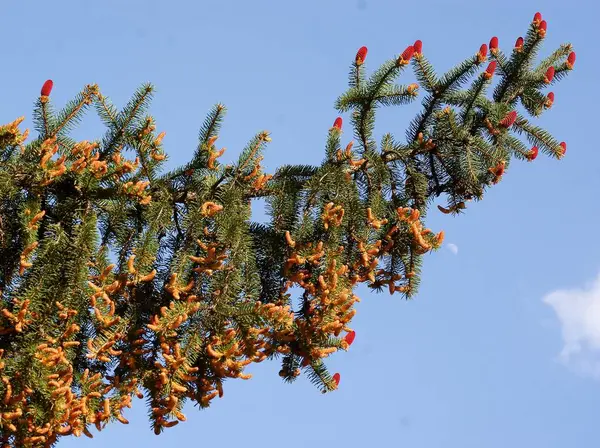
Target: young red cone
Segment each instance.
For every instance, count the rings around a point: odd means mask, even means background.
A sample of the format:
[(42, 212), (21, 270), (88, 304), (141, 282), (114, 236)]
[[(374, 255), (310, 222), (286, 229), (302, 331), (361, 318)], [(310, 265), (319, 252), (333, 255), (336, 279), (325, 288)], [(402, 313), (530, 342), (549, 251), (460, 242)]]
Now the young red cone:
[(334, 122), (333, 127), (337, 129), (341, 130), (342, 128), (343, 121), (341, 117), (337, 117)]
[(403, 52), (398, 60), (398, 64), (401, 65), (405, 65), (409, 63), (413, 56), (415, 51), (414, 47), (410, 44)]
[(537, 25), (542, 21), (542, 14), (540, 12), (536, 12), (533, 19), (533, 23)]
[(568, 57), (567, 60), (566, 64), (569, 69), (572, 70), (574, 66), (576, 59), (576, 54), (575, 52), (571, 52)]
[(336, 386), (340, 386), (339, 385), (341, 377), (339, 373), (335, 373), (333, 376), (333, 379), (336, 384)]
[(544, 37), (546, 35), (547, 27), (547, 22), (544, 20), (542, 20), (539, 25), (538, 28), (538, 34), (540, 37)]
[(529, 153), (527, 156), (528, 161), (532, 161), (536, 159), (538, 155), (538, 151), (539, 151), (537, 146), (533, 146), (529, 152)]
[(515, 111), (511, 111), (500, 121), (500, 125), (506, 128), (510, 128), (514, 123), (516, 120), (517, 116), (517, 112)]
[(488, 48), (487, 44), (482, 44), (477, 55), (478, 59), (478, 62), (481, 63), (485, 61), (487, 56)]
[(555, 70), (553, 66), (550, 66), (547, 70), (545, 74), (544, 82), (547, 84), (551, 83), (553, 79), (555, 74)]
[(497, 52), (499, 43), (498, 37), (494, 36), (490, 41), (489, 46), (490, 52), (493, 54)]
[(415, 54), (415, 56), (418, 56), (422, 54), (422, 42), (421, 40), (417, 40), (413, 45)]
[(49, 80), (45, 81), (41, 89), (41, 96), (49, 96), (52, 90), (53, 86), (53, 82), (50, 78)]
[(560, 154), (564, 156), (567, 150), (567, 144), (565, 142), (561, 142), (560, 145), (561, 149), (562, 147), (562, 153)]
[(522, 48), (524, 44), (524, 38), (522, 37), (518, 37), (515, 44), (515, 49), (518, 51), (522, 50)]
[(491, 79), (495, 71), (497, 66), (497, 62), (495, 61), (491, 61), (485, 71), (484, 76), (487, 79)]
[(346, 335), (344, 339), (345, 341), (348, 345), (352, 345), (356, 335), (355, 331), (352, 331), (347, 334)]
[(547, 96), (547, 98), (545, 104), (544, 104), (546, 108), (550, 108), (553, 104), (555, 98), (554, 93), (555, 92), (549, 92)]
[(357, 51), (356, 58), (356, 65), (361, 65), (365, 62), (368, 51), (367, 47), (363, 46)]

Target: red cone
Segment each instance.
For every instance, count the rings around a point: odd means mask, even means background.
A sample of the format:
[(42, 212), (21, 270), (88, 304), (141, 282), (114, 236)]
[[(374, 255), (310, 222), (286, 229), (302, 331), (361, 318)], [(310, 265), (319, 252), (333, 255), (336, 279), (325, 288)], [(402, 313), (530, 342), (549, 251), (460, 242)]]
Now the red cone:
[(341, 377), (339, 373), (335, 373), (333, 376), (333, 379), (336, 384), (336, 386), (340, 386), (339, 385)]
[(345, 341), (348, 345), (352, 345), (356, 335), (355, 331), (352, 331), (347, 334), (346, 335), (344, 339)]
[(553, 105), (555, 97), (553, 92), (549, 92), (546, 99), (545, 106), (546, 108), (550, 108)]
[(511, 111), (500, 121), (500, 125), (506, 128), (510, 128), (514, 123), (516, 120), (517, 116), (517, 112), (515, 111)]
[(45, 81), (45, 82), (42, 87), (41, 92), (41, 96), (49, 96), (52, 90), (53, 86), (53, 81), (49, 79), (50, 80)]
[(563, 156), (566, 152), (567, 150), (567, 144), (565, 142), (561, 142), (560, 145), (562, 149), (562, 154)]
[(404, 50), (400, 57), (400, 63), (402, 63), (406, 64), (411, 60), (413, 56), (415, 51), (414, 47), (411, 45)]
[(356, 63), (357, 65), (361, 65), (365, 62), (368, 51), (367, 47), (363, 45), (358, 51), (356, 55)]
[(497, 51), (499, 43), (498, 39), (499, 38), (494, 36), (490, 41), (489, 46), (490, 51), (493, 53), (494, 53)]
[(547, 22), (544, 20), (543, 20), (539, 23), (538, 28), (538, 34), (540, 37), (544, 37), (546, 35), (547, 27)]
[(537, 146), (533, 146), (527, 156), (528, 161), (532, 161), (536, 159), (538, 155), (538, 148)]
[(485, 71), (484, 75), (487, 79), (491, 79), (495, 71), (497, 66), (497, 62), (495, 61), (491, 61)]
[(422, 42), (421, 40), (417, 40), (413, 45), (414, 49), (416, 55), (420, 55), (422, 52)]
[(485, 61), (487, 56), (488, 48), (486, 44), (482, 44), (477, 54), (478, 62), (481, 63)]
[(542, 14), (540, 12), (536, 12), (533, 19), (533, 23), (538, 24), (542, 21)]
[(547, 84), (551, 83), (553, 79), (555, 74), (555, 70), (553, 66), (551, 66), (547, 69), (544, 80)]
[(515, 49), (518, 51), (521, 50), (524, 44), (524, 39), (523, 37), (519, 37), (516, 41), (515, 45)]
[(576, 54), (575, 52), (571, 52), (568, 57), (567, 60), (566, 64), (569, 69), (573, 69), (576, 59)]
[(337, 117), (334, 122), (333, 127), (338, 129), (340, 130), (342, 129), (342, 125), (343, 121), (341, 117)]

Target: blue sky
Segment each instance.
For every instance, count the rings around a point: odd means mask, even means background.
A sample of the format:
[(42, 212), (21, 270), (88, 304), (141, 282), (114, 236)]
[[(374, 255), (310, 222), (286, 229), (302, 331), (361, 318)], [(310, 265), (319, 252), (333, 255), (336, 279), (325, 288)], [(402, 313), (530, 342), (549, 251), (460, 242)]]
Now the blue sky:
[[(600, 89), (592, 81), (598, 79), (597, 19), (600, 9), (596, 0), (546, 1), (447, 1), (409, 2), (372, 0), (236, 1), (119, 0), (46, 2), (30, 0), (4, 4), (0, 17), (4, 56), (0, 78), (0, 122), (5, 123), (25, 114), (30, 124), (32, 105), (45, 79), (54, 79), (53, 102), (63, 104), (87, 83), (95, 82), (118, 106), (123, 105), (139, 84), (149, 80), (158, 87), (152, 110), (160, 130), (166, 130), (165, 146), (172, 167), (189, 159), (195, 147), (198, 128), (212, 104), (223, 101), (230, 111), (219, 140), (228, 150), (222, 160), (230, 160), (257, 131), (269, 129), (273, 139), (263, 163), (270, 172), (283, 163), (321, 163), (327, 131), (336, 116), (332, 103), (345, 89), (349, 65), (360, 45), (369, 46), (368, 69), (373, 69), (419, 38), (424, 41), (424, 52), (440, 73), (474, 52), (496, 34), (502, 47), (510, 49), (538, 9), (548, 22), (547, 53), (566, 40), (574, 44), (578, 57), (575, 71), (555, 88), (555, 105), (539, 122), (569, 146), (567, 156), (560, 162), (541, 156), (533, 163), (513, 163), (502, 182), (458, 219), (432, 211), (427, 222), (432, 229), (446, 231), (446, 241), (459, 249), (455, 254), (448, 246), (426, 257), (420, 294), (411, 302), (359, 288), (359, 312), (353, 323), (358, 335), (349, 352), (332, 356), (328, 366), (342, 375), (339, 391), (322, 396), (305, 378), (290, 386), (279, 380), (277, 364), (252, 366), (253, 380), (227, 382), (224, 397), (204, 412), (188, 406), (187, 421), (156, 438), (149, 428), (144, 402), (138, 400), (126, 415), (131, 425), (112, 425), (93, 439), (68, 439), (59, 447), (144, 446), (186, 445), (231, 447), (357, 447), (372, 446), (443, 448), (567, 447), (596, 448), (600, 441), (598, 414), (600, 403), (600, 303), (598, 226), (600, 206), (595, 196), (600, 189), (600, 152), (595, 134)], [(401, 136), (417, 105), (381, 112), (377, 128), (378, 136), (389, 131)], [(96, 139), (103, 131), (91, 114), (75, 133), (76, 138)]]

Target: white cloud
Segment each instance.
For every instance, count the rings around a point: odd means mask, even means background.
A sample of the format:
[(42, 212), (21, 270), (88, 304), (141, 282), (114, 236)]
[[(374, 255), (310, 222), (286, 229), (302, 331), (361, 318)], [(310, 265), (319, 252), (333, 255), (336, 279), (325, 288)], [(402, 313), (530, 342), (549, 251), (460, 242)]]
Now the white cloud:
[(446, 246), (452, 253), (456, 255), (458, 252), (458, 247), (457, 245), (452, 243), (448, 243)]
[(561, 325), (563, 342), (563, 348), (559, 355), (559, 360), (580, 373), (600, 378), (600, 274), (595, 280), (582, 289), (558, 290), (546, 295), (542, 300), (554, 309)]

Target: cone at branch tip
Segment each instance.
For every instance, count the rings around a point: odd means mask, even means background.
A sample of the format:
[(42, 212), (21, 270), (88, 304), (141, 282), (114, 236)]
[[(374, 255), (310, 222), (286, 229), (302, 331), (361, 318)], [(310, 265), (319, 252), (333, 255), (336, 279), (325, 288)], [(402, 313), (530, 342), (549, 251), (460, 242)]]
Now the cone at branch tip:
[(352, 331), (347, 334), (346, 335), (344, 339), (345, 341), (348, 345), (352, 345), (356, 335), (355, 331)]
[(522, 37), (518, 37), (515, 44), (515, 50), (517, 51), (521, 51), (523, 47), (524, 43), (524, 38)]
[(333, 376), (333, 380), (335, 383), (338, 387), (340, 382), (341, 376), (339, 373), (335, 373)]
[(478, 53), (477, 54), (478, 62), (481, 63), (485, 61), (487, 57), (488, 49), (487, 43), (486, 45), (485, 43), (481, 45)]
[(489, 45), (490, 52), (493, 54), (497, 52), (499, 43), (498, 37), (495, 36), (491, 38)]
[(368, 51), (367, 47), (363, 45), (357, 52), (355, 60), (356, 64), (357, 65), (361, 65), (365, 62)]
[(560, 146), (562, 150), (561, 155), (563, 156), (565, 155), (567, 150), (567, 146), (566, 142), (562, 142), (561, 141)]
[(536, 159), (539, 151), (537, 146), (533, 146), (529, 152), (529, 153), (527, 156), (528, 161), (532, 161)]
[(541, 37), (545, 37), (547, 30), (547, 22), (544, 20), (542, 20), (539, 25), (538, 28), (538, 35)]
[(414, 46), (410, 45), (403, 52), (397, 62), (399, 66), (400, 65), (405, 65), (409, 63), (413, 56), (415, 52)]
[(334, 122), (333, 127), (334, 128), (339, 130), (343, 129), (342, 128), (343, 121), (341, 117), (337, 117)]
[(422, 45), (423, 45), (421, 40), (416, 40), (413, 46), (415, 54), (415, 56), (420, 56), (422, 53)]
[(572, 70), (574, 66), (576, 59), (576, 54), (575, 52), (571, 52), (568, 57), (567, 60), (566, 64), (569, 69)]
[(49, 96), (51, 93), (53, 86), (53, 81), (50, 79), (48, 79), (43, 85), (41, 89), (41, 96)]
[(547, 70), (545, 74), (544, 82), (547, 84), (551, 83), (554, 78), (555, 72), (555, 68), (552, 66), (550, 66)]
[(497, 62), (495, 61), (491, 61), (485, 71), (484, 75), (487, 79), (491, 79), (493, 76), (495, 72), (497, 66)]

